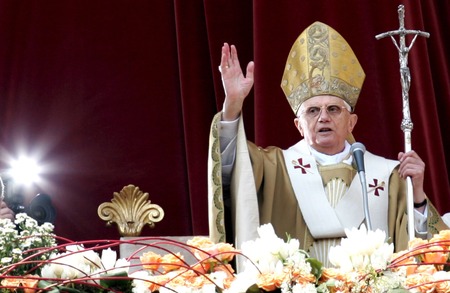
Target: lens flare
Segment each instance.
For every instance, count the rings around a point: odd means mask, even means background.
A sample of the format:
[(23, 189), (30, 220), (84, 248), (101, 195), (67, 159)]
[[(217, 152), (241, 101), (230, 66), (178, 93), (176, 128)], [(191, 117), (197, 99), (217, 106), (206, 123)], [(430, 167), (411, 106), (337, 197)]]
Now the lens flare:
[(10, 176), (16, 183), (26, 185), (30, 185), (39, 181), (41, 169), (38, 164), (34, 159), (27, 157), (20, 157), (20, 158), (11, 162), (11, 168), (9, 172)]

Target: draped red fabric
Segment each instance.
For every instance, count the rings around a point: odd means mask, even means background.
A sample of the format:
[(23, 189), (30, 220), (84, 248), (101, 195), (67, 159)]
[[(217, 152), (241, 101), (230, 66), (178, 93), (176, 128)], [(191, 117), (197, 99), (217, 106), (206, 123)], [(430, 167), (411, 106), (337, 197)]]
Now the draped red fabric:
[(38, 193), (49, 193), (56, 210), (56, 233), (74, 239), (118, 238), (115, 227), (107, 227), (97, 215), (97, 206), (109, 200), (126, 185), (133, 184), (149, 194), (152, 202), (160, 205), (165, 211), (165, 218), (152, 229), (145, 228), (142, 235), (207, 235), (207, 159), (209, 127), (213, 115), (222, 108), (224, 96), (218, 68), (222, 43), (228, 42), (237, 46), (242, 67), (255, 60), (255, 86), (244, 106), (244, 117), (248, 138), (263, 146), (276, 145), (286, 148), (301, 138), (293, 125), (294, 116), (280, 88), (281, 78), (287, 56), (295, 39), (311, 23), (318, 20), (331, 25), (350, 43), (366, 72), (366, 81), (356, 109), (359, 119), (354, 134), (371, 152), (395, 159), (398, 152), (404, 150), (404, 138), (401, 130), (402, 108), (398, 53), (390, 38), (376, 40), (374, 35), (399, 28), (397, 5), (405, 5), (405, 24), (406, 28), (430, 32), (430, 38), (418, 37), (408, 55), (411, 73), (410, 106), (413, 124), (412, 146), (427, 164), (425, 183), (426, 191), (441, 213), (450, 212), (449, 196), (450, 141), (448, 117), (450, 113), (450, 36), (448, 32), (450, 7), (449, 1), (388, 0), (372, 1), (349, 0), (344, 2), (329, 0), (304, 1), (286, 0), (273, 1), (255, 0), (177, 0), (171, 1), (71, 0), (29, 1), (1, 0), (0, 8), (0, 169), (7, 170), (10, 160), (22, 154), (34, 155), (43, 166), (43, 181), (30, 187), (19, 187), (13, 192), (24, 195), (28, 203)]

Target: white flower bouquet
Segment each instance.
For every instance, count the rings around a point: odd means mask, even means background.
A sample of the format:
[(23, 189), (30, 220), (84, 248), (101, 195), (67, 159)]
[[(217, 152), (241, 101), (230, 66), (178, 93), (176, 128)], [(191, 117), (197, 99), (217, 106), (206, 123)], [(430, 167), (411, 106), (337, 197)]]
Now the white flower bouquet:
[[(7, 271), (9, 275), (21, 275), (29, 273), (30, 269), (35, 267), (35, 263), (48, 260), (56, 245), (55, 235), (53, 233), (54, 226), (50, 223), (45, 223), (42, 225), (38, 225), (37, 221), (23, 213), (17, 214), (14, 222), (9, 219), (0, 219), (0, 263), (3, 271)], [(40, 267), (34, 269), (39, 273)]]

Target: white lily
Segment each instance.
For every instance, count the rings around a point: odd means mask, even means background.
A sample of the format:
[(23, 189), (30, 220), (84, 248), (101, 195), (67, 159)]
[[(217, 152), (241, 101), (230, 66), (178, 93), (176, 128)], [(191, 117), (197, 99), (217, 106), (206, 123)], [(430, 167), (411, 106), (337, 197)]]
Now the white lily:
[(329, 259), (332, 264), (345, 272), (348, 272), (353, 270), (362, 271), (373, 269), (383, 269), (385, 268), (393, 253), (393, 244), (386, 243), (386, 236), (385, 232), (378, 229), (375, 231), (368, 231), (363, 223), (359, 229), (355, 228), (345, 230), (347, 238), (342, 238), (341, 245), (330, 248)]

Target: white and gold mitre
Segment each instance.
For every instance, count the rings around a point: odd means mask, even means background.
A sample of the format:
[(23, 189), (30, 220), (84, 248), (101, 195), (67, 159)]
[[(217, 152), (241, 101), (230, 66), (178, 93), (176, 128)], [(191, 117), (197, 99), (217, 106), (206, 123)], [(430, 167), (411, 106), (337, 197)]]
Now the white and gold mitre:
[(320, 22), (315, 22), (302, 32), (293, 45), (287, 60), (285, 70), (282, 79), (281, 86), (295, 114), (296, 114), (301, 104), (308, 99), (320, 95), (333, 95), (343, 99), (354, 109), (357, 101), (365, 78), (365, 74), (357, 58), (349, 45), (346, 41), (339, 33), (329, 26)]

